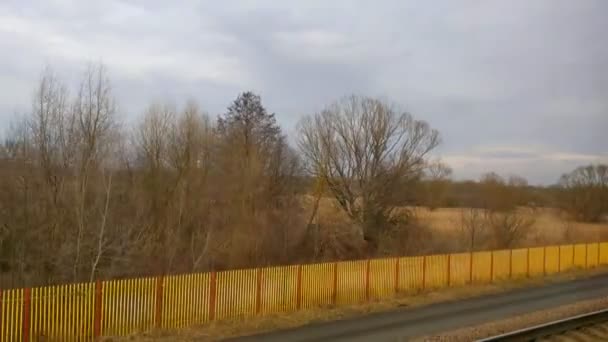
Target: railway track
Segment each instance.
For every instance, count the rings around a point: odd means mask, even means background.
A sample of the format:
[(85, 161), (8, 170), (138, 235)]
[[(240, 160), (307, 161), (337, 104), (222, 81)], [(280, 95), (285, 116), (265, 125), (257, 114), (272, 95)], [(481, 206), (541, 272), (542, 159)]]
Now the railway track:
[(524, 329), (480, 340), (477, 342), (536, 341), (574, 341), (578, 342), (587, 341), (608, 341), (608, 309), (576, 316)]

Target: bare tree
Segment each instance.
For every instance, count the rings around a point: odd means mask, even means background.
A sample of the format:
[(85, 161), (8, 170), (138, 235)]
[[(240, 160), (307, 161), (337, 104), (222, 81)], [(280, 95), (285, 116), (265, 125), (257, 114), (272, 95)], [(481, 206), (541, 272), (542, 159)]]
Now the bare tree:
[(508, 179), (507, 183), (510, 193), (510, 197), (513, 202), (516, 206), (529, 206), (533, 205), (529, 191), (529, 185), (527, 179), (521, 176), (515, 175), (511, 175)]
[[(78, 127), (77, 159), (75, 193), (75, 210), (77, 226), (75, 237), (74, 250), (73, 277), (75, 281), (80, 279), (82, 265), (92, 265), (91, 261), (83, 262), (82, 257), (83, 251), (91, 251), (90, 247), (98, 229), (102, 229), (94, 222), (101, 209), (105, 207), (106, 191), (98, 191), (94, 188), (97, 184), (94, 179), (99, 176), (106, 160), (111, 155), (113, 139), (117, 138), (115, 120), (116, 106), (106, 68), (101, 64), (96, 65), (89, 65), (85, 72), (78, 92), (73, 104), (73, 110)], [(102, 196), (95, 196), (98, 192)], [(92, 196), (94, 200), (88, 200)]]
[(523, 177), (516, 175), (510, 175), (508, 179), (508, 185), (512, 187), (517, 187), (524, 188), (528, 186), (528, 181)]
[(117, 139), (114, 118), (115, 109), (108, 80), (102, 66), (90, 66), (85, 73), (80, 87), (73, 98), (69, 97), (67, 87), (49, 67), (44, 70), (34, 93), (31, 112), (26, 115), (26, 128), (20, 134), (21, 138), (17, 144), (7, 144), (7, 151), (12, 151), (10, 166), (17, 173), (7, 176), (8, 182), (4, 183), (13, 199), (22, 199), (19, 210), (6, 211), (5, 220), (10, 226), (10, 231), (19, 232), (19, 248), (28, 252), (28, 261), (13, 257), (13, 264), (22, 269), (17, 272), (27, 278), (47, 282), (71, 280), (78, 281), (88, 278), (88, 268), (92, 266), (93, 244), (99, 235), (99, 220), (104, 214), (104, 196), (99, 186), (100, 171), (112, 153), (111, 146)]
[(494, 172), (490, 172), (481, 176), (479, 183), (481, 192), (480, 197), (481, 207), (485, 208), (491, 211), (510, 211), (520, 206), (527, 205), (529, 200), (528, 183), (526, 179), (522, 177), (514, 175), (510, 176), (507, 180)]
[[(69, 223), (68, 212), (71, 202), (65, 191), (66, 186), (73, 162), (77, 135), (73, 113), (69, 109), (68, 89), (55, 74), (51, 68), (47, 67), (43, 72), (35, 92), (31, 114), (28, 119), (33, 150), (35, 151), (34, 162), (36, 169), (40, 171), (40, 192), (42, 196), (38, 198), (44, 219), (37, 233), (45, 239), (44, 247), (54, 250), (59, 250), (66, 235), (65, 231), (61, 231)], [(54, 273), (60, 262), (58, 257), (52, 256), (45, 260), (47, 273)], [(32, 175), (31, 181), (39, 177)]]
[(568, 174), (563, 175), (560, 180), (559, 185), (561, 189), (560, 198), (561, 206), (575, 219), (580, 221), (595, 222), (600, 221), (604, 215), (608, 214), (608, 165), (599, 164), (579, 167)]
[[(44, 227), (34, 213), (36, 213), (37, 203), (36, 197), (38, 185), (35, 179), (37, 167), (33, 163), (36, 155), (32, 146), (31, 131), (27, 121), (23, 118), (15, 121), (9, 128), (3, 145), (6, 158), (2, 160), (0, 171), (0, 228), (1, 233), (0, 264), (0, 286), (13, 287), (27, 281), (30, 272), (25, 272), (30, 268), (32, 263), (42, 263), (38, 257), (45, 247), (40, 243), (30, 243), (44, 232)], [(41, 276), (49, 276), (49, 273)]]
[(101, 215), (101, 220), (97, 236), (97, 244), (92, 263), (91, 268), (89, 280), (90, 282), (94, 281), (97, 269), (101, 259), (105, 251), (106, 247), (107, 240), (106, 233), (106, 227), (108, 219), (109, 213), (109, 207), (111, 199), (112, 181), (112, 172), (107, 177), (107, 181), (104, 182), (105, 192), (106, 192), (105, 201), (102, 214)]
[(481, 207), (490, 210), (507, 210), (512, 208), (512, 204), (508, 197), (508, 191), (506, 183), (503, 177), (494, 172), (490, 172), (482, 175), (479, 181), (481, 193)]
[(473, 208), (465, 208), (460, 211), (460, 225), (461, 233), (464, 239), (464, 242), (468, 250), (472, 252), (474, 251), (484, 244), (487, 238), (487, 223), (485, 219), (485, 215), (483, 209)]
[[(190, 101), (177, 118), (169, 135), (170, 139), (168, 147), (169, 151), (169, 164), (176, 174), (175, 183), (174, 207), (176, 212), (175, 229), (177, 233), (172, 236), (181, 241), (174, 241), (174, 245), (178, 246), (185, 241), (191, 242), (182, 249), (188, 250), (191, 258), (192, 270), (199, 270), (204, 257), (208, 257), (212, 235), (212, 227), (210, 223), (211, 202), (208, 184), (213, 162), (212, 157), (212, 150), (215, 139), (213, 130), (207, 115), (201, 112), (196, 102)], [(173, 249), (176, 255), (179, 249)], [(171, 259), (177, 258), (174, 254)]]
[(371, 250), (377, 249), (379, 233), (391, 226), (395, 207), (395, 190), (412, 180), (420, 177), (425, 165), (425, 155), (439, 144), (439, 134), (425, 122), (414, 120), (412, 116), (381, 100), (363, 97), (351, 96), (334, 103), (318, 114), (304, 118), (299, 125), (299, 146), (313, 176), (323, 180), (333, 196), (351, 219), (357, 223), (360, 235), (367, 241)]
[(154, 103), (149, 106), (137, 128), (135, 135), (135, 144), (138, 151), (138, 162), (144, 167), (155, 173), (167, 166), (168, 162), (167, 157), (167, 153), (169, 142), (169, 134), (174, 120), (176, 109), (171, 105)]
[(172, 131), (175, 124), (177, 108), (170, 104), (153, 103), (146, 110), (136, 128), (134, 135), (137, 170), (139, 177), (138, 187), (141, 193), (135, 201), (141, 202), (141, 209), (145, 216), (142, 226), (146, 227), (147, 232), (145, 236), (146, 242), (139, 248), (149, 247), (141, 252), (149, 255), (161, 269), (156, 272), (166, 272), (169, 267), (166, 249), (169, 243), (169, 239), (173, 233), (171, 207), (175, 190), (175, 179), (170, 167), (174, 166), (178, 157), (171, 158), (170, 148)]
[(513, 248), (526, 238), (530, 232), (530, 228), (534, 225), (535, 219), (531, 216), (516, 209), (499, 212), (500, 211), (490, 211), (486, 212), (486, 221), (488, 226), (494, 235), (495, 243), (497, 248)]
[(53, 192), (53, 196), (56, 201), (62, 177), (61, 166), (69, 166), (71, 154), (70, 144), (74, 142), (74, 123), (68, 109), (67, 89), (48, 66), (43, 73), (34, 97), (32, 114), (30, 121), (34, 144), (36, 146), (37, 156), (46, 182)]
[(307, 234), (311, 237), (313, 246), (313, 260), (316, 260), (320, 253), (320, 225), (318, 217), (318, 212), (321, 200), (325, 191), (325, 187), (322, 178), (315, 178), (315, 182), (313, 190), (313, 200), (311, 213), (308, 220), (307, 227)]
[(531, 228), (535, 222), (533, 216), (528, 214), (527, 210), (518, 206), (525, 203), (527, 182), (524, 178), (516, 176), (511, 176), (508, 181), (494, 172), (483, 174), (480, 181), (482, 199), (485, 218), (485, 223), (493, 235), (496, 248), (511, 248), (523, 240), (529, 233)]
[(450, 186), (450, 178), (452, 174), (452, 169), (447, 165), (438, 160), (429, 162), (425, 170), (423, 192), (424, 190), (423, 198), (426, 205), (430, 210), (434, 210), (444, 204), (447, 193)]

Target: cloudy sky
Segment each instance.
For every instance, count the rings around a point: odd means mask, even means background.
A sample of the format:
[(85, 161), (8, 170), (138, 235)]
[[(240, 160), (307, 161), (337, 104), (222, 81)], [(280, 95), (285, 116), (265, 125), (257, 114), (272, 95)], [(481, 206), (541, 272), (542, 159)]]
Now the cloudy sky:
[(220, 114), (235, 96), (245, 89), (260, 93), (267, 108), (276, 113), (281, 124), (290, 135), (300, 116), (315, 112), (334, 99), (352, 93), (383, 97), (405, 106), (415, 117), (425, 119), (442, 132), (443, 144), (437, 153), (454, 168), (456, 178), (476, 178), (483, 172), (493, 170), (505, 175), (519, 174), (538, 184), (549, 184), (571, 168), (584, 163), (608, 161), (608, 40), (608, 0), (555, 0), (335, 1), (211, 1), (119, 0), (93, 1), (65, 0), (0, 0), (0, 127), (7, 127), (14, 114), (29, 111), (33, 88), (44, 66), (50, 65), (69, 82), (75, 83), (88, 62), (101, 61), (108, 67), (124, 121), (134, 120), (150, 101), (170, 101), (178, 103), (194, 97), (212, 115)]

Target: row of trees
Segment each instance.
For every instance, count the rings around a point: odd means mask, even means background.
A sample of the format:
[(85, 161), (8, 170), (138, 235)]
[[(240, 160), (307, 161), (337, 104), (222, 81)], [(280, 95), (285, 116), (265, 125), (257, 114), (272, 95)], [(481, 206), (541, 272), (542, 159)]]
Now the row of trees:
[[(608, 219), (608, 166), (600, 164), (579, 167), (561, 177), (559, 183), (550, 187), (531, 187), (523, 177), (511, 176), (506, 179), (493, 172), (482, 175), (478, 181), (454, 182), (431, 174), (420, 182), (423, 191), (419, 192), (417, 204), (424, 205), (431, 209), (449, 206), (463, 208), (459, 222), (465, 245), (472, 250), (483, 248), (512, 248), (518, 246), (529, 234), (537, 215), (536, 208), (547, 207), (561, 209), (563, 224), (570, 229), (574, 221), (585, 222), (600, 222)], [(437, 199), (441, 200), (438, 205)]]
[(582, 222), (600, 222), (606, 219), (608, 212), (608, 166), (603, 164), (593, 164), (579, 167), (572, 171), (563, 175), (556, 184), (548, 187), (532, 186), (522, 177), (513, 175), (505, 178), (493, 172), (482, 175), (478, 181), (454, 181), (449, 178), (450, 170), (447, 166), (432, 165), (428, 168), (441, 168), (446, 176), (437, 176), (437, 171), (430, 170), (420, 181), (413, 197), (413, 203), (433, 209), (443, 207), (480, 208), (505, 210), (517, 207), (552, 207), (562, 209), (569, 219)]
[[(388, 253), (403, 254), (406, 246), (426, 238), (410, 207), (419, 203), (434, 208), (450, 204), (450, 193), (463, 184), (450, 181), (451, 169), (439, 161), (430, 159), (429, 154), (440, 142), (439, 132), (387, 101), (357, 96), (346, 97), (301, 120), (297, 129), (297, 151), (290, 147), (274, 116), (264, 108), (260, 97), (250, 92), (241, 93), (218, 119), (213, 119), (192, 100), (181, 107), (166, 103), (151, 103), (132, 127), (121, 122), (109, 79), (102, 64), (88, 67), (77, 87), (71, 89), (49, 69), (43, 73), (32, 101), (32, 110), (14, 124), (0, 149), (0, 282), (14, 286), (176, 272), (188, 272)], [(512, 246), (530, 222), (522, 220), (516, 207), (530, 203), (531, 186), (516, 176), (506, 181), (495, 174), (486, 174), (475, 186), (475, 195), (459, 204), (485, 209), (485, 225), (490, 224), (502, 246)], [(569, 208), (590, 208), (589, 189), (595, 199), (605, 196), (606, 168), (592, 167), (597, 176), (589, 177), (590, 171), (578, 171), (563, 178), (560, 195)], [(347, 224), (329, 226), (318, 221), (320, 208), (329, 199), (347, 219)], [(592, 215), (576, 217), (587, 220), (599, 220), (607, 208), (598, 204)], [(475, 217), (463, 218), (463, 222), (477, 222)]]
[(251, 93), (242, 93), (215, 122), (192, 101), (181, 108), (168, 104), (152, 103), (133, 127), (124, 127), (120, 121), (111, 86), (103, 66), (90, 66), (75, 91), (71, 92), (51, 70), (45, 71), (37, 87), (31, 112), (13, 126), (0, 151), (0, 280), (9, 273), (12, 284), (80, 281), (103, 277), (197, 271), (213, 268), (242, 267), (268, 263), (285, 263), (294, 258), (295, 231), (286, 228), (301, 225), (301, 212), (296, 193), (301, 166), (296, 154), (289, 146), (273, 115), (265, 110), (259, 97)]
[(559, 191), (560, 205), (566, 211), (576, 220), (590, 222), (598, 222), (608, 217), (608, 165), (598, 164), (594, 165), (582, 166), (569, 173), (562, 176), (559, 183)]

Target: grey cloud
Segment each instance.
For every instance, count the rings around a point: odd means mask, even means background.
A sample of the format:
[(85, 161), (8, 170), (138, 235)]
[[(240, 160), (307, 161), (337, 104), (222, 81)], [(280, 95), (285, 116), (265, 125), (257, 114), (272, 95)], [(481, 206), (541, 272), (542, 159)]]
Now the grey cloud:
[[(479, 159), (478, 145), (544, 145), (555, 153), (602, 155), (608, 153), (604, 133), (608, 127), (608, 45), (603, 43), (607, 24), (608, 2), (600, 0), (479, 1), (473, 0), (421, 2), (392, 0), (373, 2), (332, 1), (280, 2), (267, 0), (225, 2), (112, 0), (92, 3), (74, 0), (26, 1), (7, 0), (0, 4), (0, 50), (9, 52), (0, 56), (1, 87), (6, 91), (0, 96), (0, 119), (6, 123), (9, 111), (27, 109), (30, 90), (44, 64), (52, 64), (63, 76), (75, 78), (87, 61), (101, 59), (109, 66), (125, 118), (132, 120), (149, 101), (164, 98), (180, 101), (190, 96), (198, 99), (211, 114), (221, 113), (238, 92), (251, 88), (260, 93), (269, 109), (276, 112), (282, 125), (290, 132), (302, 114), (313, 112), (338, 97), (352, 92), (390, 98), (439, 129), (445, 143), (438, 153), (463, 162), (463, 154)], [(581, 161), (547, 161), (541, 172), (534, 156), (519, 152), (487, 152), (485, 164), (455, 162), (459, 175), (475, 177), (480, 168), (496, 169), (507, 166), (540, 182), (552, 182), (555, 175)], [(2, 22), (20, 24), (23, 31), (9, 29)]]

